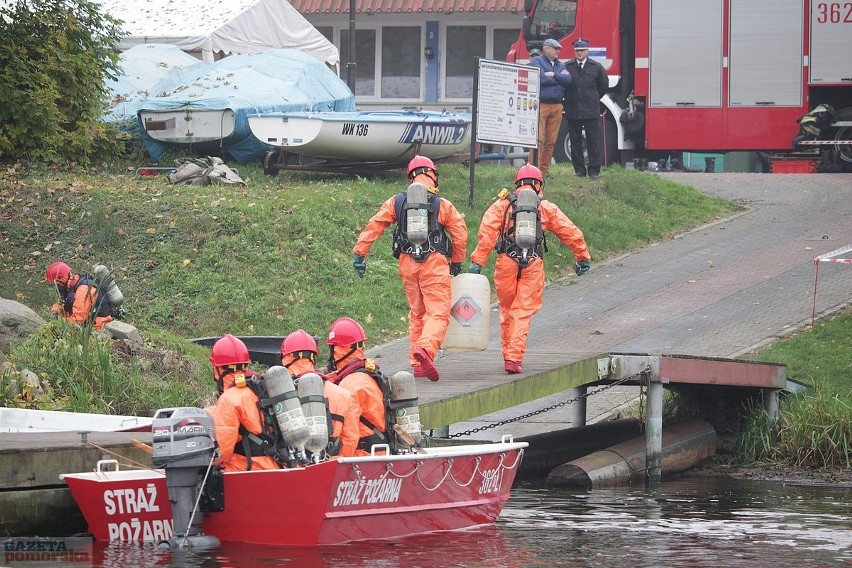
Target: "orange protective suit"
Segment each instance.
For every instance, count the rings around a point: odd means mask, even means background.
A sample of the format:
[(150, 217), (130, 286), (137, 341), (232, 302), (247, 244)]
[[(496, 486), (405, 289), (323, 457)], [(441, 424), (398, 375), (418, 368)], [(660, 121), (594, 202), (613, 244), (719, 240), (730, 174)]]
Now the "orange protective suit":
[[(521, 268), (518, 263), (506, 254), (498, 254), (494, 274), (494, 282), (500, 310), (501, 343), (504, 360), (521, 362), (524, 356), (531, 318), (541, 309), (545, 276), (543, 260), (539, 258), (532, 259), (527, 267)], [(539, 207), (542, 231), (549, 231), (571, 249), (577, 260), (589, 260), (590, 256), (581, 230), (553, 203), (542, 198)], [(499, 198), (484, 214), (478, 233), (478, 243), (470, 258), (471, 262), (483, 266), (499, 238), (505, 218), (507, 227), (512, 224), (509, 200)], [(516, 194), (523, 189), (535, 189), (527, 185), (523, 185), (517, 189)]]
[[(347, 390), (358, 403), (359, 409), (358, 421), (359, 427), (359, 438), (367, 438), (374, 434), (373, 430), (360, 419), (368, 420), (380, 433), (385, 434), (385, 414), (384, 395), (376, 380), (363, 370), (365, 360), (362, 349), (356, 349), (352, 355), (340, 362), (340, 370), (329, 378), (337, 384)], [(347, 352), (349, 348), (341, 347), (335, 347), (335, 358), (341, 356)], [(368, 449), (361, 449), (355, 451), (356, 456), (370, 455)]]
[[(323, 377), (323, 394), (328, 400), (329, 410), (332, 415), (332, 421), (333, 431), (329, 433), (331, 437), (340, 440), (340, 450), (338, 456), (345, 457), (350, 457), (354, 455), (360, 438), (360, 406), (357, 400), (344, 388)], [(291, 355), (282, 356), (282, 363), (290, 372), (295, 379), (307, 373), (316, 372), (314, 365), (308, 358), (296, 358)]]
[[(263, 419), (257, 406), (258, 398), (250, 388), (235, 386), (237, 375), (244, 374), (243, 370), (226, 374), (222, 380), (224, 391), (217, 400), (215, 405), (206, 409), (213, 416), (216, 435), (221, 458), (214, 464), (222, 465), (224, 471), (247, 471), (248, 462), (247, 457), (234, 452), (243, 439), (239, 431), (241, 425), (249, 432), (259, 436), (263, 431)], [(280, 465), (270, 456), (252, 456), (252, 470), (278, 469)]]
[[(420, 365), (413, 355), (418, 347), (425, 350), (430, 359), (434, 359), (444, 339), (449, 323), (451, 304), (451, 284), (448, 259), (442, 254), (430, 253), (423, 262), (417, 263), (412, 255), (402, 253), (399, 258), (398, 269), (409, 305), (409, 359), (412, 366), (416, 368)], [(452, 252), (449, 262), (461, 263), (466, 255), (468, 232), (463, 217), (449, 200), (441, 198), (437, 221), (447, 232), (452, 241)], [(372, 245), (390, 225), (397, 222), (395, 207), (396, 195), (386, 200), (361, 233), (353, 250), (354, 255), (366, 256)], [(424, 173), (414, 177), (411, 183), (423, 183), (430, 193), (437, 194), (433, 179)]]
[[(57, 279), (56, 283), (63, 301), (53, 304), (50, 310), (52, 314), (58, 315), (73, 323), (83, 325), (91, 322), (94, 329), (101, 329), (114, 318), (110, 315), (100, 315), (96, 313), (95, 306), (100, 296), (100, 289), (93, 284), (89, 284), (90, 280), (86, 280), (80, 284), (81, 274), (71, 274), (64, 282)], [(66, 299), (69, 294), (73, 294), (73, 301), (70, 307), (70, 314), (66, 309)]]

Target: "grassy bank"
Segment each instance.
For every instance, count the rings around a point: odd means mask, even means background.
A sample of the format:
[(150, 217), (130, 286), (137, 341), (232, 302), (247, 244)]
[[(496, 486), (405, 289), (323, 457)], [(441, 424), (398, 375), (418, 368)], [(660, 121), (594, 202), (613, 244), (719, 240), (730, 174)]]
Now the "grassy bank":
[[(44, 282), (45, 267), (60, 258), (77, 270), (89, 271), (96, 262), (111, 267), (126, 298), (127, 319), (142, 330), (161, 327), (185, 338), (229, 333), (248, 335), (281, 335), (299, 327), (321, 335), (333, 320), (345, 314), (364, 323), (369, 337), (376, 343), (405, 334), (407, 307), (390, 249), (390, 230), (374, 246), (367, 260), (367, 277), (359, 280), (351, 266), (351, 249), (360, 230), (385, 199), (408, 186), (402, 171), (370, 179), (286, 172), (274, 178), (264, 176), (256, 165), (239, 168), (248, 185), (243, 188), (215, 186), (169, 186), (163, 177), (143, 178), (129, 166), (83, 172), (6, 170), (2, 178), (2, 234), (0, 297), (14, 299), (45, 315), (56, 293)], [(593, 259), (602, 260), (732, 213), (737, 206), (652, 175), (612, 168), (597, 181), (574, 178), (568, 166), (556, 166), (544, 192), (584, 231)], [(472, 236), (467, 252), (472, 251), (480, 218), (502, 187), (511, 186), (515, 168), (482, 166), (477, 169), (474, 206), (468, 206), (468, 171), (462, 164), (441, 166), (441, 195), (451, 200), (465, 216)], [(572, 275), (572, 253), (555, 239), (550, 239), (546, 261), (549, 278)]]
[(787, 375), (811, 386), (807, 392), (784, 396), (777, 422), (770, 423), (762, 407), (752, 408), (746, 425), (735, 446), (735, 455), (739, 462), (749, 464), (781, 464), (792, 467), (852, 469), (852, 356), (852, 308), (847, 308), (843, 313), (827, 318), (817, 325), (767, 347), (756, 354), (755, 358), (764, 361), (783, 363), (787, 366)]

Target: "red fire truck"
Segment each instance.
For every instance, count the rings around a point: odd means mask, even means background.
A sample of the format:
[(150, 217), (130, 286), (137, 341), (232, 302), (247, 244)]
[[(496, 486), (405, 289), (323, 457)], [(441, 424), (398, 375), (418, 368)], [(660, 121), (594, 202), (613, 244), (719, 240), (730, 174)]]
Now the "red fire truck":
[[(563, 44), (562, 58), (570, 58), (572, 42), (581, 37), (590, 42), (589, 56), (603, 63), (609, 75), (610, 92), (601, 99), (607, 162), (629, 159), (637, 150), (714, 152), (741, 151), (792, 152), (792, 141), (799, 131), (798, 119), (819, 105), (831, 105), (835, 112), (833, 123), (799, 148), (820, 149), (823, 161), (852, 172), (852, 1), (798, 0), (526, 0), (521, 36), (509, 51), (508, 61), (526, 62), (529, 51), (551, 36)], [(569, 160), (568, 141), (563, 128), (555, 154), (558, 161)]]

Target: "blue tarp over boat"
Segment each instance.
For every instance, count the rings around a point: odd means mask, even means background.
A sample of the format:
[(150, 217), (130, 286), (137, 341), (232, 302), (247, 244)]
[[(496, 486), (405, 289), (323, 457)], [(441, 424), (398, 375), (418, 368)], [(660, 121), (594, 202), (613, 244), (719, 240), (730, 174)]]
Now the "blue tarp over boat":
[[(252, 135), (247, 118), (248, 114), (289, 111), (355, 111), (355, 98), (345, 83), (322, 62), (298, 50), (282, 49), (258, 54), (229, 56), (209, 65), (203, 63), (174, 69), (158, 82), (139, 105), (137, 113), (143, 141), (150, 155), (156, 160), (162, 159), (170, 147), (180, 147), (191, 150), (225, 153), (241, 164), (259, 156), (271, 148)], [(190, 138), (186, 143), (156, 140), (145, 128), (143, 117), (146, 113), (210, 111), (229, 111), (234, 112), (234, 133), (213, 143), (197, 144)]]
[(139, 128), (137, 113), (140, 107), (149, 96), (159, 92), (172, 82), (168, 80), (171, 73), (177, 69), (195, 66), (206, 67), (200, 60), (172, 45), (154, 44), (134, 46), (121, 54), (119, 67), (122, 74), (118, 78), (106, 80), (105, 86), (109, 94), (106, 113), (100, 119), (124, 129), (138, 134)]

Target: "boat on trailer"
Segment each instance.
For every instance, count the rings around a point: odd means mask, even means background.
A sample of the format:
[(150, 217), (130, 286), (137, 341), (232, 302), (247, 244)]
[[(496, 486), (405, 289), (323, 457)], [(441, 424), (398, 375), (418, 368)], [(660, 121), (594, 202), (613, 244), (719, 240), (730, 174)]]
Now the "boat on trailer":
[(283, 469), (225, 472), (210, 468), (216, 448), (211, 417), (200, 409), (182, 408), (159, 410), (153, 422), (153, 463), (161, 469), (119, 470), (116, 460), (101, 460), (93, 472), (62, 474), (95, 539), (105, 541), (153, 541), (173, 547), (215, 547), (221, 542), (290, 546), (314, 546), (461, 529), (494, 523), (508, 498), (527, 444), (505, 436), (500, 442), (428, 448), (412, 445), (406, 449), (385, 444), (373, 446), (370, 455), (326, 459)]
[(422, 155), (435, 160), (445, 159), (469, 151), (471, 139), (471, 114), (402, 109), (349, 112), (281, 112), (249, 115), (248, 122), (253, 135), (262, 142), (277, 148), (264, 156), (263, 164), (265, 173), (275, 175), (279, 169), (306, 169), (337, 170), (399, 167), (406, 164), (414, 155)]

